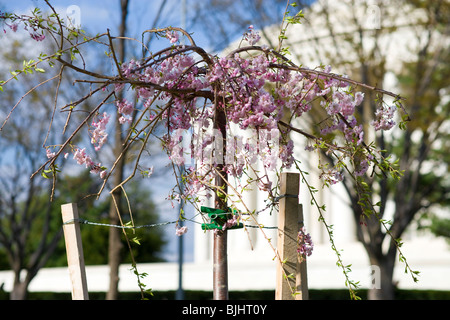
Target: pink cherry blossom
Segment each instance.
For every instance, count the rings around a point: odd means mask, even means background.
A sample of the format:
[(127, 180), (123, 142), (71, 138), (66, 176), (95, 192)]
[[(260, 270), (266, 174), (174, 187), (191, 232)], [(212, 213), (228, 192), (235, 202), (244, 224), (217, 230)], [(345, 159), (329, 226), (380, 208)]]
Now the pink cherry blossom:
[(29, 31), (29, 33), (32, 39), (33, 39), (37, 41), (43, 41), (45, 39), (45, 35), (44, 34), (40, 34), (33, 30)]
[(47, 148), (46, 151), (46, 155), (48, 159), (53, 159), (51, 158), (55, 157), (56, 153), (55, 152), (51, 152), (49, 148)]
[(81, 149), (77, 148), (74, 153), (73, 159), (74, 158), (77, 162), (77, 164), (82, 165), (84, 164), (87, 167), (85, 168), (89, 168), (94, 165), (94, 164), (90, 156), (86, 154), (85, 148)]
[(396, 107), (394, 106), (385, 107), (387, 106), (381, 106), (376, 112), (375, 114), (376, 118), (372, 123), (376, 131), (381, 130), (390, 130), (396, 123), (393, 118), (394, 118)]
[(225, 230), (230, 228), (238, 224), (238, 215), (233, 214), (232, 217), (225, 222), (222, 227), (222, 230)]
[(313, 242), (309, 233), (306, 233), (305, 229), (303, 226), (298, 233), (298, 240), (297, 238), (298, 243), (297, 252), (302, 256), (310, 256), (312, 253), (314, 246)]
[(105, 111), (96, 123), (96, 121), (92, 121), (92, 125), (95, 129), (92, 131), (91, 142), (95, 147), (96, 152), (97, 150), (98, 152), (105, 142), (106, 142), (108, 135), (106, 131), (106, 126), (110, 118), (110, 117)]
[(182, 236), (184, 234), (188, 231), (188, 228), (185, 226), (181, 227), (177, 227), (176, 230), (175, 234), (178, 236)]
[(14, 32), (16, 32), (18, 27), (18, 23), (11, 23), (13, 24), (9, 25), (10, 29)]
[(260, 39), (261, 38), (258, 32), (254, 30), (253, 25), (250, 25), (248, 28), (249, 31), (248, 32), (244, 34), (244, 39), (248, 41), (251, 46), (255, 45)]
[(107, 171), (106, 170), (102, 170), (99, 175), (101, 179), (104, 179), (106, 177)]
[(123, 114), (125, 115), (131, 115), (134, 109), (132, 105), (126, 99), (122, 99), (122, 100), (117, 102), (117, 106), (118, 112)]
[(170, 42), (171, 43), (173, 44), (179, 41), (179, 33), (177, 31), (171, 30), (173, 31), (168, 30), (166, 33), (167, 40), (168, 38)]

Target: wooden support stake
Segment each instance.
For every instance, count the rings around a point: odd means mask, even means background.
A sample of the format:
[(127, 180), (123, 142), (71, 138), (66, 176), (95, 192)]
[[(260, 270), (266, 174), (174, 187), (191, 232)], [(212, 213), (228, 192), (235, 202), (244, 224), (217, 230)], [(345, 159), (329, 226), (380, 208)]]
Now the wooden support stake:
[(76, 203), (69, 203), (61, 206), (62, 213), (63, 227), (66, 246), (68, 265), (70, 275), (72, 284), (72, 300), (89, 300), (88, 295), (86, 274), (82, 244), (81, 235), (78, 218), (79, 217)]
[(277, 263), (275, 300), (304, 300), (308, 299), (307, 273), (305, 256), (301, 262), (297, 250), (297, 240), (298, 232), (303, 225), (303, 218), (302, 207), (299, 203), (298, 197), (299, 193), (299, 182), (300, 175), (297, 173), (282, 173), (280, 180), (280, 196), (278, 222), (278, 239), (277, 248), (279, 257), (283, 263)]

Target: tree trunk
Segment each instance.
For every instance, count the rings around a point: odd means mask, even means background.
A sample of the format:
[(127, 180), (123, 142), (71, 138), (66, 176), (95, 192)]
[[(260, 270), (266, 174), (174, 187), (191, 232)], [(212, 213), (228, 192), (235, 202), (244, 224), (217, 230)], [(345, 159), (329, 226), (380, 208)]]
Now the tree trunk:
[(27, 291), (29, 283), (25, 281), (20, 281), (20, 276), (21, 270), (17, 270), (19, 271), (15, 271), (15, 274), (13, 287), (11, 292), (10, 293), (10, 300), (26, 300), (27, 296)]
[[(117, 228), (109, 228), (109, 234), (108, 263), (110, 271), (110, 276), (109, 289), (106, 296), (106, 300), (117, 300), (119, 291), (118, 292), (119, 276), (119, 268), (121, 261), (121, 253), (123, 246), (121, 239), (121, 230)], [(120, 224), (118, 213), (116, 212), (116, 208), (112, 200), (110, 205), (109, 218), (111, 224), (116, 225)], [(111, 194), (115, 199), (120, 200), (120, 194), (117, 198), (115, 194)]]
[(395, 300), (395, 285), (393, 282), (393, 275), (395, 264), (395, 254), (388, 254), (382, 256), (378, 259), (371, 257), (372, 269), (373, 272), (372, 277), (372, 286), (368, 292), (368, 300)]
[[(389, 239), (390, 243), (388, 250), (383, 250), (383, 244), (390, 236), (382, 232), (380, 223), (375, 216), (365, 217), (361, 208), (358, 202), (360, 197), (354, 192), (356, 187), (345, 185), (351, 200), (353, 213), (355, 222), (360, 221), (357, 228), (357, 240), (362, 243), (367, 253), (372, 270), (372, 276), (371, 274), (372, 283), (368, 293), (368, 300), (393, 300), (395, 297), (395, 286), (393, 282), (393, 276), (397, 252), (397, 249), (392, 239)], [(362, 216), (364, 219), (360, 220)]]
[(24, 283), (25, 282), (21, 282), (19, 283), (15, 283), (13, 288), (10, 294), (10, 300), (26, 300), (27, 298), (27, 290), (28, 284)]
[[(121, 242), (121, 230), (116, 228), (110, 228), (109, 233), (108, 263), (110, 270), (110, 280), (109, 289), (106, 296), (106, 300), (117, 300), (119, 291), (118, 289), (119, 279), (119, 268), (121, 261), (121, 251), (123, 246)], [(111, 195), (114, 199), (111, 200), (109, 215), (110, 224), (116, 225), (120, 224), (119, 214), (116, 210), (116, 202), (120, 211), (121, 205), (121, 190), (117, 188), (117, 192), (115, 192)], [(124, 37), (126, 32), (126, 19), (128, 12), (128, 0), (120, 0), (121, 16), (121, 23), (119, 29), (119, 33), (121, 37)], [(114, 155), (116, 159), (121, 154), (123, 141), (120, 125), (116, 119)], [(123, 178), (123, 171), (125, 163), (124, 159), (126, 155), (124, 155), (117, 165), (114, 176), (114, 186), (120, 184)], [(120, 63), (125, 60), (125, 48), (124, 39), (118, 41), (119, 45), (118, 50)]]

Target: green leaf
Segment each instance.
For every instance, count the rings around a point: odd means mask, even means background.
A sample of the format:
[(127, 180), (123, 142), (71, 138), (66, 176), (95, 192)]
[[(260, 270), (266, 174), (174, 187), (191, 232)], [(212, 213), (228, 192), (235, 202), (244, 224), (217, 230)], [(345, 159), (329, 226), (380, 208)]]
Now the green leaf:
[(138, 238), (136, 237), (130, 240), (134, 241), (133, 242), (139, 245), (141, 245), (141, 244)]

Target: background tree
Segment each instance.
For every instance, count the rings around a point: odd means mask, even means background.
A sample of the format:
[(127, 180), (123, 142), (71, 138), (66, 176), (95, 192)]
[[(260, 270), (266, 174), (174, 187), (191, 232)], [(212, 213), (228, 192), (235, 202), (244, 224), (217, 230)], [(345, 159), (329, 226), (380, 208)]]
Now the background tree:
[[(50, 196), (51, 190), (51, 182), (46, 180), (30, 181), (27, 177), (39, 166), (39, 162), (45, 157), (45, 152), (42, 148), (42, 142), (48, 131), (48, 125), (41, 121), (42, 117), (52, 113), (51, 90), (50, 86), (43, 85), (40, 92), (32, 92), (23, 99), (28, 108), (17, 112), (17, 116), (11, 122), (11, 126), (2, 128), (0, 138), (0, 145), (2, 152), (0, 159), (0, 242), (1, 251), (5, 256), (9, 267), (14, 273), (13, 287), (10, 296), (13, 300), (25, 300), (28, 286), (41, 267), (46, 264), (62, 235), (61, 229), (54, 228), (54, 218), (58, 219), (53, 214)], [(2, 77), (7, 77), (6, 71), (8, 66), (13, 70), (21, 66), (24, 60), (29, 61), (30, 48), (24, 47), (20, 37), (11, 39), (10, 45), (3, 47), (3, 60)], [(38, 84), (42, 77), (32, 79), (28, 78), (3, 95), (0, 105), (0, 117), (3, 121), (20, 96)]]
[(450, 244), (450, 219), (440, 218), (438, 215), (437, 217), (433, 217), (431, 221), (431, 225), (428, 227), (435, 235), (445, 237), (448, 243)]
[[(114, 45), (118, 45), (115, 49), (117, 56), (117, 61), (121, 64), (131, 57), (139, 56), (143, 52), (135, 52), (133, 47), (127, 46), (127, 42), (124, 37), (133, 36), (137, 39), (141, 37), (141, 32), (137, 35), (133, 34), (135, 31), (132, 24), (127, 20), (130, 14), (130, 10), (134, 10), (133, 14), (137, 14), (138, 9), (134, 7), (138, 2), (126, 0), (119, 0), (120, 16), (118, 31), (119, 36)], [(112, 158), (117, 159), (121, 155), (120, 159), (116, 165), (112, 180), (109, 184), (109, 189), (117, 185), (123, 180), (127, 170), (128, 158), (133, 158), (133, 149), (129, 149), (123, 150), (123, 145), (133, 128), (131, 125), (128, 130), (124, 130), (117, 117), (114, 121), (113, 136), (112, 140), (114, 144), (112, 152)], [(109, 230), (108, 255), (108, 263), (110, 270), (110, 280), (109, 289), (106, 298), (108, 300), (116, 300), (118, 296), (119, 272), (119, 267), (124, 255), (123, 248), (124, 245), (121, 239), (122, 230), (113, 228)], [(163, 0), (158, 3), (156, 13), (150, 25), (147, 19), (142, 20), (144, 25), (138, 24), (143, 29), (139, 29), (139, 32), (156, 27), (162, 21), (173, 20), (174, 18), (169, 16), (169, 12), (181, 12), (176, 8), (179, 4)], [(120, 220), (119, 212), (124, 212), (126, 207), (124, 196), (120, 189), (115, 189), (112, 194), (112, 198), (109, 208), (109, 223), (115, 225), (120, 225)], [(154, 10), (154, 3), (145, 4), (139, 3), (139, 9), (140, 10)], [(154, 37), (145, 38), (145, 44), (147, 48), (152, 48)], [(125, 97), (122, 91), (119, 95), (120, 100)], [(137, 206), (143, 208), (140, 203), (132, 203)], [(145, 204), (149, 203), (142, 198), (139, 198)], [(162, 167), (161, 172), (167, 172)], [(137, 191), (136, 185), (132, 190)], [(145, 50), (144, 54), (149, 54)], [(136, 116), (135, 112), (132, 117)]]
[[(109, 300), (116, 300), (118, 296), (119, 268), (121, 261), (121, 250), (123, 245), (120, 239), (121, 237), (121, 230), (113, 228), (109, 229), (108, 254), (108, 263), (110, 270), (110, 278), (109, 289), (106, 298)], [(123, 197), (120, 189), (117, 189), (117, 191), (113, 192), (111, 202), (109, 209), (109, 220), (112, 225), (120, 225), (120, 217), (116, 209), (117, 204), (120, 213), (123, 208)], [(113, 128), (115, 145), (113, 148), (113, 154), (116, 159), (122, 151), (122, 146), (127, 133), (122, 131), (118, 122), (118, 118), (114, 122), (115, 128)], [(129, 1), (127, 0), (120, 0), (120, 13), (119, 36), (124, 37), (126, 36), (127, 26), (127, 21)], [(114, 185), (116, 185), (122, 181), (124, 177), (125, 162), (126, 154), (119, 162), (113, 177), (114, 181)], [(123, 39), (118, 41), (117, 58), (120, 63), (125, 62), (125, 54), (126, 50), (125, 43)]]

